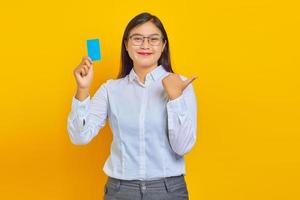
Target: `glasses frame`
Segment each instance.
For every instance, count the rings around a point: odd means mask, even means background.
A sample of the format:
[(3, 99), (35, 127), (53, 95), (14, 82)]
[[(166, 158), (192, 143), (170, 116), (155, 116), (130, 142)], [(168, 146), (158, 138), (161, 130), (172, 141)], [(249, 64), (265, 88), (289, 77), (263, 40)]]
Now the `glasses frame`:
[(145, 39), (146, 37), (148, 41), (148, 43), (152, 46), (159, 46), (164, 39), (164, 37), (162, 36), (158, 37), (160, 38), (160, 43), (158, 45), (154, 45), (150, 43), (150, 38), (152, 37), (156, 37), (156, 35), (150, 36), (146, 36), (135, 34), (132, 35), (128, 37), (132, 42), (133, 43), (134, 43), (132, 39), (132, 37), (137, 36), (139, 36), (143, 38), (143, 40), (140, 45), (132, 44), (135, 46), (140, 46), (144, 43)]

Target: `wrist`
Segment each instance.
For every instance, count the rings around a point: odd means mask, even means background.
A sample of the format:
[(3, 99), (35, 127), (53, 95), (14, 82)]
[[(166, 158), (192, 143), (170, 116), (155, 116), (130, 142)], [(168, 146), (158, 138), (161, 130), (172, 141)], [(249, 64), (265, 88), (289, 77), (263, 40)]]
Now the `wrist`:
[(89, 95), (89, 88), (77, 88), (76, 94), (75, 97), (77, 99), (80, 101), (82, 101), (86, 99)]
[(77, 91), (84, 92), (89, 92), (89, 88), (83, 88), (77, 87)]
[(177, 98), (182, 95), (182, 92), (177, 92), (179, 93), (169, 94), (170, 101), (171, 100), (173, 100)]

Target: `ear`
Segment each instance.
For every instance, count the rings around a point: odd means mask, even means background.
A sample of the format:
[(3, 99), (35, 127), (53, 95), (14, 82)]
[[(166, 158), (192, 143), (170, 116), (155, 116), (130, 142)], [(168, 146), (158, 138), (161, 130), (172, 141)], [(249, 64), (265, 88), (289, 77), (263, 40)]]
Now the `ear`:
[(162, 48), (162, 52), (163, 52), (166, 45), (167, 41), (165, 41)]

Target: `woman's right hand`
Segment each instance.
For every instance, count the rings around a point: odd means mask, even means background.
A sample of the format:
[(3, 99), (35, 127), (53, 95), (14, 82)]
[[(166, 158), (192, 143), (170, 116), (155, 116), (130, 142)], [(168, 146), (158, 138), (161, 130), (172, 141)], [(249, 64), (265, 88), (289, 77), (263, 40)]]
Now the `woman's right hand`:
[(90, 88), (93, 78), (93, 63), (91, 59), (87, 56), (85, 58), (84, 56), (80, 64), (74, 69), (73, 73), (75, 77), (77, 84), (78, 89), (83, 89), (85, 90)]

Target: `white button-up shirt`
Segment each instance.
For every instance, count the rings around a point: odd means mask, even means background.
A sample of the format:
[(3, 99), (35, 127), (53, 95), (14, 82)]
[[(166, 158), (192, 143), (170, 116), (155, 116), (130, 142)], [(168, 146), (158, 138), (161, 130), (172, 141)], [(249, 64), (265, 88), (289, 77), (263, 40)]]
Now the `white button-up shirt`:
[[(184, 89), (183, 94), (175, 99), (170, 100), (162, 84), (162, 79), (170, 73), (166, 71), (161, 64), (146, 75), (144, 84), (140, 82), (138, 77), (133, 68), (127, 76), (116, 80), (110, 79), (101, 85), (92, 98), (89, 95), (84, 101), (79, 101), (73, 95), (71, 111), (68, 116), (67, 128), (71, 142), (77, 145), (87, 144), (97, 135), (100, 130), (105, 125), (107, 118), (113, 135), (110, 151), (110, 154), (105, 163), (103, 169), (107, 175), (116, 178), (128, 180), (153, 180), (165, 177), (181, 175), (186, 173), (185, 168), (184, 154), (188, 153), (194, 145), (196, 140), (197, 112), (196, 98), (192, 84), (190, 84)], [(180, 75), (182, 80), (186, 80), (186, 77)]]

